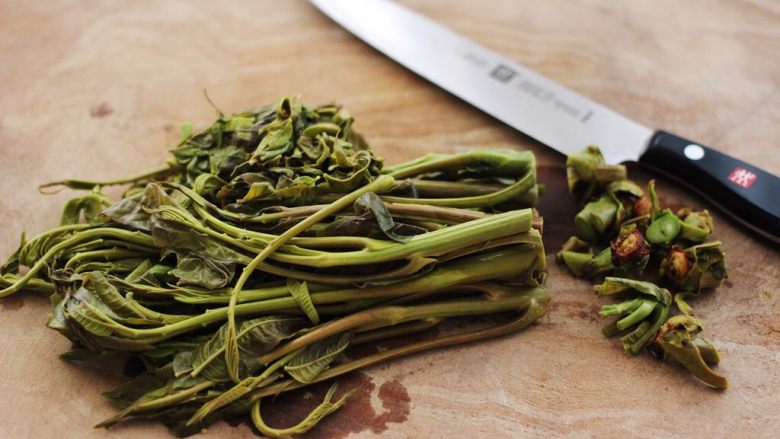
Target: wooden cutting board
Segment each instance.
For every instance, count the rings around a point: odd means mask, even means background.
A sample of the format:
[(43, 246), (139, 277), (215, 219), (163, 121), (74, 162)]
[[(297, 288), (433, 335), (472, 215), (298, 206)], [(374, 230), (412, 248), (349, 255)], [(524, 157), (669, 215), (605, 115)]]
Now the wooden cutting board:
[[(39, 183), (76, 176), (100, 179), (144, 170), (160, 164), (177, 139), (180, 123), (209, 124), (215, 113), (202, 96), (204, 88), (223, 111), (231, 112), (274, 101), (280, 95), (300, 93), (312, 105), (339, 99), (357, 117), (357, 126), (390, 164), (430, 151), (455, 151), (465, 148), (498, 147), (534, 150), (539, 158), (541, 180), (549, 187), (540, 207), (546, 218), (545, 241), (551, 255), (570, 233), (574, 205), (563, 189), (562, 158), (416, 77), (340, 29), (303, 1), (240, 1), (231, 3), (168, 1), (101, 2), (89, 1), (37, 2), (7, 0), (0, 3), (0, 249), (3, 258), (15, 248), (22, 229), (33, 235), (57, 224), (61, 206), (73, 193), (42, 196), (35, 190)], [(613, 437), (684, 436), (776, 437), (780, 429), (780, 316), (780, 253), (741, 231), (716, 212), (716, 236), (723, 240), (731, 276), (722, 289), (695, 302), (694, 307), (707, 324), (705, 335), (718, 346), (732, 388), (722, 393), (703, 387), (679, 367), (644, 356), (629, 358), (615, 341), (601, 337), (598, 305), (587, 282), (573, 280), (549, 258), (554, 304), (537, 325), (519, 334), (494, 341), (418, 355), (353, 375), (343, 384), (361, 389), (347, 406), (312, 432), (311, 437), (471, 437), (582, 436)], [(780, 62), (780, 6), (773, 0), (544, 1), (493, 0), (476, 2), (436, 0), (403, 2), (470, 37), (648, 125), (664, 127), (780, 174)], [(91, 428), (114, 410), (100, 395), (124, 379), (114, 365), (79, 366), (58, 361), (57, 354), (67, 349), (67, 341), (44, 326), (49, 299), (26, 293), (0, 301), (0, 437), (170, 437), (164, 426), (135, 422), (108, 432)], [(661, 179), (658, 187), (670, 204), (711, 207)], [(250, 436), (249, 426), (221, 423), (208, 429), (211, 437)], [(298, 412), (278, 410), (268, 417), (282, 423)], [(644, 181), (651, 176), (632, 169), (632, 175)]]

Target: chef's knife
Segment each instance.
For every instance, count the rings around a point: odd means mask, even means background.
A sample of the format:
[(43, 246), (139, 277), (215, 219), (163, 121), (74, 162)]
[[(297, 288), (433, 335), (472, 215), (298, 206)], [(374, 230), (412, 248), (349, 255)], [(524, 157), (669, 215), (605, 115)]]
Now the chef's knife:
[(309, 0), (333, 20), (364, 41), (414, 72), (490, 115), (564, 154), (579, 150), (590, 144), (598, 145), (609, 163), (636, 161), (674, 178), (700, 194), (738, 221), (776, 243), (780, 243), (780, 179), (757, 167), (697, 143), (667, 132), (653, 130), (629, 119), (533, 71), (486, 48), (411, 10), (388, 0)]

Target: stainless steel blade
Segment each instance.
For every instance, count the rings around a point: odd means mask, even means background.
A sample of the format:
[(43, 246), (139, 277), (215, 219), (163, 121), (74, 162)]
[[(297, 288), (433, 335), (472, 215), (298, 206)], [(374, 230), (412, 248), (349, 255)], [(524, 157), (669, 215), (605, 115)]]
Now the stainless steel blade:
[(609, 163), (637, 160), (648, 143), (653, 131), (541, 75), (478, 44), (415, 12), (388, 0), (309, 0), (332, 19), (361, 39), (414, 72), (478, 108), (535, 139), (565, 154), (592, 144), (598, 145)]

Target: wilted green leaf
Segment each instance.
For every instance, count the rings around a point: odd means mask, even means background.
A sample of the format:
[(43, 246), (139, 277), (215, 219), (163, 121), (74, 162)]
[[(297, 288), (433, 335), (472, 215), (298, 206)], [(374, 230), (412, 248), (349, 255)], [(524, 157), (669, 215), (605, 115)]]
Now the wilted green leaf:
[(296, 380), (302, 383), (310, 383), (321, 373), (329, 367), (349, 345), (352, 339), (352, 334), (350, 331), (334, 336), (312, 345), (308, 347), (290, 361), (283, 369)]
[(104, 208), (111, 206), (111, 202), (101, 192), (95, 192), (85, 196), (72, 199), (66, 203), (61, 218), (60, 225), (64, 225), (77, 224), (81, 222), (82, 216), (86, 223), (94, 223)]
[(611, 277), (607, 277), (602, 284), (594, 287), (595, 291), (598, 296), (605, 296), (623, 293), (630, 289), (640, 293), (651, 297), (668, 307), (671, 303), (671, 295), (667, 290), (659, 287), (651, 282), (647, 282), (630, 279)]
[(309, 319), (311, 323), (315, 325), (320, 322), (320, 318), (310, 296), (306, 282), (287, 278), (287, 287), (291, 294), (298, 304), (303, 312)]
[(377, 195), (372, 192), (368, 192), (360, 197), (355, 203), (355, 210), (360, 214), (370, 213), (373, 217), (382, 232), (389, 238), (397, 242), (403, 243), (408, 241), (414, 236), (425, 232), (425, 229), (405, 224), (396, 224), (384, 203)]
[(169, 273), (179, 279), (177, 285), (195, 285), (210, 289), (222, 288), (228, 284), (234, 276), (235, 272), (235, 260), (231, 259), (225, 260), (220, 260), (196, 254), (191, 252), (187, 253), (181, 253), (175, 252), (177, 259), (176, 267)]
[[(241, 376), (248, 376), (259, 367), (258, 358), (275, 347), (282, 341), (290, 337), (303, 327), (306, 323), (302, 318), (277, 316), (270, 316), (245, 321), (240, 323), (237, 334), (240, 355), (239, 372)], [(214, 382), (229, 381), (225, 360), (225, 337), (227, 333), (227, 325), (223, 325), (209, 340), (192, 352), (184, 352), (176, 356), (173, 366), (177, 376), (189, 373), (202, 376)]]

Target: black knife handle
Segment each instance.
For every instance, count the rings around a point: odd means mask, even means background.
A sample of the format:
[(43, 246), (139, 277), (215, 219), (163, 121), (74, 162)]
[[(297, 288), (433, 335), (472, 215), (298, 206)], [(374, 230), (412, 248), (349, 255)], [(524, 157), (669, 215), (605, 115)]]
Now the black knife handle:
[(780, 243), (780, 178), (750, 164), (678, 136), (662, 131), (657, 131), (652, 138), (648, 147), (639, 160), (640, 164), (646, 165), (677, 180), (700, 194), (738, 221), (776, 243)]

